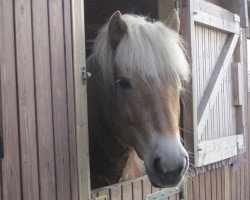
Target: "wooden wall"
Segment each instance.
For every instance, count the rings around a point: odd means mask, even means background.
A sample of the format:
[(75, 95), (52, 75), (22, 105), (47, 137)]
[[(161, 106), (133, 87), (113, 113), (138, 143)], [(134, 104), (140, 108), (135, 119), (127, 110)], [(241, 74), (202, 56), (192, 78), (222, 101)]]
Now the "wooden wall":
[(0, 162), (0, 200), (63, 200), (78, 199), (75, 128), (73, 76), (71, 24), (71, 0), (64, 0), (42, 1), (38, 0), (28, 1), (24, 0), (8, 1), (0, 1), (0, 42), (1, 90), (3, 95), (1, 96), (3, 128), (4, 152), (4, 158)]
[[(23, 0), (13, 1), (4, 1), (0, 2), (0, 77), (2, 130), (4, 147), (3, 151), (4, 157), (0, 162), (0, 200), (78, 200), (76, 150), (73, 75), (71, 17), (71, 0), (42, 1), (38, 0), (28, 1)], [(249, 200), (249, 184), (250, 166), (244, 162), (244, 158), (249, 161), (249, 150), (244, 155), (239, 157), (233, 164), (206, 171), (198, 175), (189, 177), (186, 186), (186, 199), (191, 200)], [(118, 199), (127, 200), (131, 199), (138, 200), (143, 199), (146, 195), (159, 190), (151, 186), (147, 178), (143, 178), (138, 180), (92, 192), (92, 198), (105, 194), (113, 200)], [(181, 196), (177, 194), (165, 199), (172, 200), (179, 200)], [(246, 59), (246, 47), (244, 46), (244, 59)], [(248, 105), (248, 113), (250, 113), (250, 99)]]
[[(105, 196), (109, 200), (144, 200), (147, 195), (160, 191), (161, 189), (153, 187), (150, 182), (148, 178), (146, 176), (135, 180), (129, 181), (125, 183), (119, 183), (111, 186), (98, 189), (92, 191), (92, 199), (95, 200), (96, 197), (100, 197)], [(181, 196), (177, 193), (177, 194), (167, 197), (161, 200), (181, 200)]]

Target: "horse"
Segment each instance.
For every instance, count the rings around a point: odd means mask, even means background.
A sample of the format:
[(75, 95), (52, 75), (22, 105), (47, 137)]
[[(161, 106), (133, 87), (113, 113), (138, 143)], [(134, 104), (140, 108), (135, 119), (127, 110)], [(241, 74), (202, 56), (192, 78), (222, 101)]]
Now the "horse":
[[(179, 98), (183, 90), (183, 83), (188, 82), (190, 72), (182, 40), (179, 35), (180, 21), (176, 11), (172, 12), (169, 18), (164, 22), (150, 20), (146, 17), (130, 14), (122, 14), (118, 10), (110, 18), (107, 24), (102, 27), (94, 42), (92, 53), (87, 60), (87, 69), (92, 75), (87, 87), (88, 99), (89, 134), (90, 158), (91, 184), (92, 189), (116, 183), (127, 178), (122, 177), (126, 171), (132, 175), (127, 177), (133, 178), (133, 174), (129, 172), (129, 165), (144, 168), (153, 186), (161, 188), (173, 186), (181, 182), (188, 168), (189, 162), (188, 154), (182, 144), (178, 125), (180, 112)], [(136, 162), (139, 158), (143, 162)], [(130, 159), (131, 154), (134, 158)]]

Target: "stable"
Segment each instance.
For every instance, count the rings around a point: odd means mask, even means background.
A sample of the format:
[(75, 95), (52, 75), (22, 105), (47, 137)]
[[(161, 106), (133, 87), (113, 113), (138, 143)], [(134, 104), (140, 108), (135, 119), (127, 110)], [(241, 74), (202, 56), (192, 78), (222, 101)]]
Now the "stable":
[[(160, 0), (156, 1), (142, 0), (135, 1), (115, 0), (63, 0), (46, 1), (34, 0), (28, 1), (20, 0), (18, 1), (1, 1), (0, 6), (0, 141), (0, 200), (84, 200), (88, 199), (99, 200), (137, 200), (150, 199), (221, 200), (250, 199), (249, 161), (247, 114), (247, 40), (249, 36), (248, 23), (248, 1), (210, 0), (189, 0), (176, 1)], [(87, 99), (87, 80), (89, 76), (86, 70), (86, 57), (90, 54), (94, 40), (100, 27), (106, 22), (114, 11), (119, 10), (123, 13), (136, 13), (164, 21), (174, 7), (178, 11), (181, 22), (180, 33), (184, 38), (192, 69), (192, 80), (183, 102), (181, 102), (182, 110), (180, 125), (185, 147), (190, 151), (191, 168), (186, 180), (179, 187), (164, 189), (154, 188), (146, 176), (91, 191), (90, 186)]]

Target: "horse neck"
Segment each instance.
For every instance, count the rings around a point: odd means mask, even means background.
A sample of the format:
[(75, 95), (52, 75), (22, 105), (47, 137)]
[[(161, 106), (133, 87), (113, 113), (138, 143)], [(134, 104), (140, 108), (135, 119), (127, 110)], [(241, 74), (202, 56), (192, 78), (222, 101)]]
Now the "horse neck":
[(116, 136), (119, 134), (114, 125), (115, 124), (112, 117), (113, 108), (110, 100), (105, 93), (103, 82), (100, 71), (100, 67), (92, 64), (88, 62), (89, 71), (93, 74), (93, 78), (88, 82), (88, 92), (89, 122), (90, 152), (92, 176), (98, 176), (105, 179), (109, 184), (117, 182), (121, 176), (122, 170), (126, 163), (127, 159), (128, 149), (122, 145), (118, 140)]

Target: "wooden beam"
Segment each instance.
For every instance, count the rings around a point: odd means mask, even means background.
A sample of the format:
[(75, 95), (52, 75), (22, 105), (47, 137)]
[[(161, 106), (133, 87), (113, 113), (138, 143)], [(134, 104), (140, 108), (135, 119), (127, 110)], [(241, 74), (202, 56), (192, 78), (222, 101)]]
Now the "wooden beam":
[[(190, 82), (187, 86), (187, 91), (191, 91), (185, 94), (185, 98), (183, 98), (183, 109), (182, 113), (183, 117), (183, 136), (185, 143), (185, 148), (196, 156), (195, 152), (197, 140), (193, 138), (197, 138), (197, 111), (196, 113), (197, 107), (197, 97), (196, 99), (197, 91), (197, 86), (196, 88), (197, 82), (196, 62), (196, 52), (195, 45), (196, 47), (195, 41), (196, 43), (195, 32), (194, 15), (192, 14), (194, 10), (193, 0), (183, 2), (180, 13), (181, 29), (182, 35), (184, 39), (187, 44), (187, 51), (189, 54), (190, 61), (192, 74), (192, 78)], [(190, 157), (190, 163), (194, 163), (197, 158)]]
[(244, 137), (243, 133), (238, 135), (228, 136), (215, 139), (207, 140), (198, 142), (198, 163), (197, 167), (202, 166), (216, 162), (232, 157), (239, 154), (244, 151)]
[[(224, 19), (220, 17), (218, 17), (209, 13), (204, 12), (199, 10), (195, 10), (194, 13), (194, 19), (196, 23), (205, 26), (215, 29), (230, 33), (237, 33), (237, 35), (240, 31), (240, 26), (239, 21), (229, 21)], [(240, 18), (236, 15), (235, 14), (235, 19), (239, 19)]]
[(249, 26), (248, 12), (248, 8), (247, 1), (245, 0), (239, 0), (239, 8), (241, 21), (240, 24), (242, 28), (245, 28)]
[(202, 0), (195, 0), (194, 3), (194, 9), (197, 10), (207, 13), (212, 15), (223, 19), (224, 20), (230, 21), (232, 22), (236, 21), (234, 19), (235, 15), (234, 13), (226, 9), (209, 2)]
[(242, 67), (243, 67), (241, 63), (237, 62), (236, 63), (232, 63), (232, 79), (233, 103), (235, 106), (239, 106), (243, 104), (243, 94), (244, 90), (243, 83), (243, 71)]
[(227, 39), (220, 55), (210, 79), (207, 87), (204, 93), (204, 95), (198, 107), (198, 134), (202, 133), (203, 130), (207, 120), (209, 116), (210, 111), (213, 105), (220, 87), (221, 82), (224, 77), (226, 73), (225, 73), (229, 65), (232, 58), (233, 53), (238, 40), (239, 36), (238, 34), (230, 34)]
[(85, 40), (84, 15), (84, 1), (80, 0), (73, 0), (72, 3), (72, 9), (73, 31), (73, 48), (74, 56), (73, 54), (74, 62), (74, 72), (75, 94), (75, 101), (76, 123), (77, 147), (77, 152), (78, 174), (79, 200), (87, 200), (91, 199), (90, 194), (90, 179), (89, 156), (88, 131), (87, 108), (87, 86), (86, 82), (82, 77), (82, 68), (86, 67), (85, 50), (84, 40)]
[(214, 29), (218, 29), (226, 32), (235, 33), (239, 33), (240, 21), (240, 20), (239, 16), (221, 7), (211, 3), (201, 0), (195, 0), (194, 3), (194, 19), (196, 23), (201, 24), (205, 26), (211, 27)]

